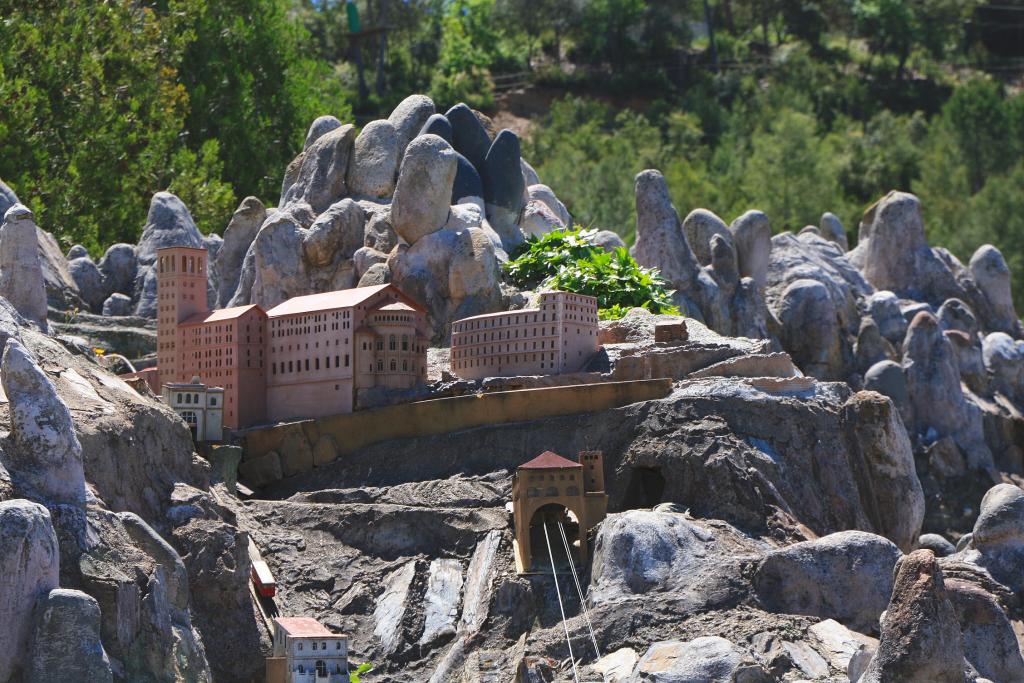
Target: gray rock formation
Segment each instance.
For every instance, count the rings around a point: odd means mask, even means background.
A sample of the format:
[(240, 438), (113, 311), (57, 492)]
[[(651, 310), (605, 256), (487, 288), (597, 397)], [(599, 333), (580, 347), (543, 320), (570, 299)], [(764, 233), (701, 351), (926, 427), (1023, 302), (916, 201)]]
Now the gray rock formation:
[(261, 226), (267, 218), (267, 210), (258, 198), (250, 196), (243, 199), (235, 211), (224, 232), (223, 243), (215, 259), (211, 262), (211, 276), (215, 283), (217, 302), (220, 307), (226, 307), (234, 296), (238, 288), (244, 259)]
[(569, 227), (573, 227), (572, 218), (564, 204), (558, 198), (549, 186), (541, 184), (535, 184), (527, 187), (527, 193), (530, 201), (543, 203), (554, 213), (564, 226)]
[(424, 618), (423, 632), (419, 640), (420, 645), (433, 645), (455, 635), (463, 584), (462, 567), (460, 560), (436, 558), (430, 564), (425, 595)]
[(400, 160), (404, 158), (408, 144), (416, 137), (426, 122), (436, 111), (433, 101), (428, 96), (416, 94), (408, 96), (393, 110), (388, 119), (396, 131), (398, 146), (396, 158)]
[(105, 299), (102, 306), (102, 314), (105, 316), (129, 316), (132, 312), (131, 298), (127, 295), (116, 292)]
[(457, 168), (452, 188), (451, 199), (452, 203), (461, 203), (471, 201), (480, 205), (481, 209), (485, 209), (484, 192), (483, 182), (479, 172), (466, 157), (456, 151)]
[(9, 208), (14, 205), (20, 203), (14, 191), (5, 183), (0, 178), (0, 216), (6, 213)]
[(954, 554), (956, 550), (954, 545), (941, 535), (933, 533), (927, 533), (921, 535), (918, 541), (918, 546), (922, 549), (930, 550), (938, 557), (945, 557)]
[(416, 564), (413, 560), (402, 565), (385, 579), (383, 593), (378, 597), (374, 617), (375, 624), (374, 635), (380, 640), (382, 651), (386, 654), (391, 654), (402, 645), (402, 623), (406, 612), (410, 588), (415, 575)]
[(740, 276), (753, 278), (758, 288), (764, 288), (767, 283), (767, 274), (772, 244), (772, 236), (768, 217), (761, 211), (752, 210), (743, 214), (732, 222), (729, 227), (736, 250)]
[(565, 225), (562, 221), (545, 203), (532, 200), (526, 203), (519, 221), (518, 228), (526, 237), (534, 236), (538, 237), (553, 231), (564, 229)]
[(677, 212), (671, 202), (664, 177), (658, 170), (646, 170), (637, 174), (635, 182), (637, 221), (636, 241), (630, 251), (639, 264), (645, 267), (659, 269), (663, 277), (684, 293), (693, 288), (692, 283), (696, 280), (700, 267), (682, 230)]
[(88, 258), (90, 253), (88, 251), (83, 245), (75, 244), (69, 249), (66, 257), (68, 261), (83, 257)]
[(58, 585), (59, 563), (58, 542), (48, 509), (36, 503), (20, 499), (0, 501), (0, 596), (0, 619), (4, 625), (0, 632), (0, 680), (7, 681), (24, 665), (30, 664), (26, 659), (34, 628), (33, 614), (36, 603)]
[(834, 214), (830, 212), (825, 212), (821, 217), (819, 224), (821, 234), (828, 240), (837, 243), (843, 252), (848, 251), (849, 247), (845, 229), (840, 219)]
[(600, 230), (591, 238), (591, 242), (606, 251), (613, 251), (620, 248), (625, 248), (626, 244), (618, 234), (609, 230)]
[(897, 563), (891, 599), (881, 621), (881, 634), (878, 648), (859, 683), (880, 683), (892, 681), (911, 683), (961, 683), (965, 680), (964, 654), (956, 614), (948, 598), (941, 571), (933, 554), (927, 550), (917, 550), (903, 558)]
[(980, 290), (983, 299), (986, 304), (986, 321), (991, 330), (1001, 331), (1020, 336), (1022, 329), (1020, 321), (1014, 308), (1011, 290), (1011, 276), (1009, 268), (1002, 254), (996, 247), (987, 244), (978, 248), (970, 259), (969, 270)]
[(877, 324), (881, 335), (893, 344), (901, 345), (905, 337), (908, 324), (902, 313), (899, 300), (892, 292), (883, 290), (870, 295), (866, 300), (866, 308), (871, 317)]
[(118, 293), (131, 296), (136, 278), (138, 266), (135, 249), (132, 245), (123, 243), (110, 245), (97, 265), (103, 277), (104, 288), (108, 295), (112, 293)]
[(107, 288), (100, 270), (87, 254), (83, 257), (73, 259), (68, 262), (69, 271), (83, 300), (94, 312), (100, 310), (104, 301), (108, 295)]
[(491, 138), (472, 110), (467, 105), (460, 103), (448, 110), (445, 115), (452, 127), (452, 145), (456, 151), (463, 155), (477, 170), (482, 169), (486, 155), (491, 145)]
[(1008, 617), (993, 595), (980, 587), (966, 581), (946, 578), (945, 583), (948, 598), (953, 607), (960, 626), (965, 659), (980, 675), (993, 681), (1011, 681), (1024, 680), (1024, 663), (1016, 635)]
[(15, 204), (5, 212), (0, 230), (0, 295), (8, 300), (25, 318), (34, 322), (45, 331), (47, 327), (47, 301), (43, 274), (40, 263), (37, 230), (32, 212), (22, 204)]
[(354, 252), (362, 246), (364, 235), (365, 216), (361, 207), (351, 199), (343, 199), (320, 214), (303, 236), (303, 252), (306, 264), (315, 267), (324, 267), (337, 260), (351, 260)]
[(303, 150), (306, 150), (316, 141), (325, 134), (331, 131), (342, 127), (342, 121), (331, 115), (322, 115), (313, 121), (308, 130), (304, 143)]
[(133, 288), (133, 299), (135, 303), (135, 316), (156, 317), (157, 297), (155, 263), (157, 250), (166, 247), (190, 247), (199, 248), (204, 246), (203, 237), (196, 226), (186, 206), (175, 195), (165, 192), (157, 192), (152, 198), (146, 223), (136, 250), (138, 267)]
[(716, 636), (702, 636), (686, 642), (665, 641), (652, 644), (638, 662), (629, 683), (686, 683), (690, 682), (713, 683), (731, 683), (735, 681), (764, 681), (756, 672), (757, 668), (738, 648), (726, 639)]
[(784, 291), (779, 302), (777, 317), (781, 326), (781, 343), (804, 373), (822, 379), (831, 380), (842, 379), (845, 368), (838, 315), (828, 288), (816, 279), (801, 279), (790, 283)]
[(81, 445), (75, 433), (70, 410), (58, 395), (55, 387), (30, 353), (19, 341), (12, 339), (6, 343), (0, 374), (4, 391), (10, 405), (13, 446), (2, 454), (3, 463), (17, 482), (40, 499), (52, 503), (65, 503), (80, 506), (85, 504), (86, 494)]
[(518, 224), (524, 205), (524, 197), (526, 190), (521, 164), (520, 141), (518, 136), (510, 130), (504, 129), (497, 135), (489, 148), (482, 165), (477, 167), (483, 181), (485, 205), (488, 220), (501, 239), (505, 249), (510, 250), (523, 240)]
[(453, 132), (451, 124), (445, 115), (437, 113), (430, 116), (423, 125), (419, 132), (420, 135), (429, 134), (434, 134), (452, 144), (453, 140)]
[(713, 235), (721, 235), (735, 249), (733, 242), (733, 236), (728, 227), (717, 215), (706, 209), (699, 208), (690, 212), (682, 222), (682, 230), (698, 262), (703, 265), (711, 264), (710, 240)]
[(986, 335), (982, 342), (982, 358), (985, 370), (988, 374), (993, 389), (1010, 398), (1015, 398), (1022, 393), (1021, 382), (1024, 377), (1024, 353), (1009, 335), (1003, 332), (994, 332)]
[(448, 219), (450, 202), (457, 164), (454, 151), (449, 144), (437, 136), (425, 135), (417, 138), (410, 143), (402, 163), (391, 209), (391, 220), (395, 230), (407, 243), (412, 244), (423, 237), (442, 228)]
[(900, 365), (893, 361), (886, 360), (878, 362), (869, 368), (864, 377), (864, 389), (877, 392), (890, 398), (903, 416), (909, 415), (910, 404), (906, 378)]
[(695, 606), (709, 606), (729, 599), (733, 584), (741, 573), (741, 565), (759, 558), (764, 552), (754, 544), (744, 542), (743, 535), (724, 525), (711, 527), (688, 520), (682, 514), (637, 510), (607, 516), (601, 526), (595, 542), (589, 602), (596, 605), (614, 602), (637, 595), (655, 596), (670, 593)]
[(1012, 484), (998, 484), (989, 490), (982, 499), (979, 514), (967, 549), (962, 554), (964, 561), (983, 567), (996, 579), (1017, 592), (1024, 587), (1024, 579), (1019, 570), (1024, 558), (1024, 491)]
[(26, 669), (25, 681), (69, 680), (93, 683), (105, 683), (114, 681), (110, 663), (101, 641), (100, 630), (100, 609), (96, 599), (78, 590), (56, 589), (41, 599), (37, 607), (33, 640)]
[(350, 124), (330, 130), (319, 137), (304, 151), (296, 172), (294, 182), (287, 189), (282, 198), (282, 206), (301, 201), (310, 205), (315, 213), (321, 212), (348, 194), (346, 178), (356, 135), (354, 126)]
[(399, 133), (389, 120), (376, 120), (367, 124), (355, 139), (351, 163), (348, 170), (347, 184), (350, 194), (380, 198), (388, 197), (394, 192), (399, 163), (401, 159)]
[(893, 543), (879, 536), (859, 531), (845, 531), (828, 535), (818, 540), (799, 543), (769, 553), (758, 568), (753, 580), (759, 601), (772, 611), (811, 615), (825, 619), (834, 619), (858, 631), (871, 631), (875, 626), (879, 616), (886, 607), (893, 584), (893, 568), (901, 554)]

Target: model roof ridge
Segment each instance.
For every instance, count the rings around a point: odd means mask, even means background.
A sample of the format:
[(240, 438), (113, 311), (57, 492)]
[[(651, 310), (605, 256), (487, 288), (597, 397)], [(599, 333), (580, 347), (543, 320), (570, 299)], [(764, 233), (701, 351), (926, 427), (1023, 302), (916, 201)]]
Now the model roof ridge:
[(250, 304), (245, 305), (205, 311), (194, 314), (179, 324), (182, 326), (195, 325), (205, 323), (231, 320), (240, 317), (254, 308), (266, 313), (258, 304)]
[(550, 469), (573, 468), (579, 468), (583, 466), (580, 463), (570, 460), (551, 451), (546, 451), (538, 456), (518, 467), (518, 469)]
[[(287, 315), (309, 313), (357, 306), (376, 294), (387, 289), (391, 289), (397, 297), (404, 300), (407, 304), (412, 301), (409, 297), (391, 283), (345, 289), (322, 293), (303, 295), (290, 298), (267, 311), (268, 317), (272, 318)], [(413, 310), (422, 310), (415, 307)]]
[(403, 302), (394, 302), (380, 307), (375, 310), (388, 311), (415, 311), (415, 309), (407, 304)]
[(332, 632), (328, 629), (316, 619), (311, 617), (275, 617), (274, 620), (276, 622), (292, 636), (302, 637), (307, 636), (319, 636), (344, 637), (345, 634), (337, 634)]

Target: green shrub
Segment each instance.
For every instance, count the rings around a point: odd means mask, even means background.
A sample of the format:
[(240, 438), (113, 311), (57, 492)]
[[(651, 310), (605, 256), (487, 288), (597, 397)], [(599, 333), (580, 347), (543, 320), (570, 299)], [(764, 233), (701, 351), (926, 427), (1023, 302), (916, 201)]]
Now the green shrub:
[(591, 242), (596, 231), (582, 229), (578, 227), (572, 230), (553, 231), (540, 237), (531, 237), (513, 253), (513, 257), (504, 267), (509, 280), (518, 286), (531, 287), (541, 285), (546, 289), (554, 289), (592, 296), (598, 299), (599, 315), (600, 319), (619, 319), (631, 308), (642, 307), (654, 313), (680, 314), (672, 302), (671, 291), (656, 269), (647, 269), (640, 266), (624, 247), (611, 252), (605, 251)]

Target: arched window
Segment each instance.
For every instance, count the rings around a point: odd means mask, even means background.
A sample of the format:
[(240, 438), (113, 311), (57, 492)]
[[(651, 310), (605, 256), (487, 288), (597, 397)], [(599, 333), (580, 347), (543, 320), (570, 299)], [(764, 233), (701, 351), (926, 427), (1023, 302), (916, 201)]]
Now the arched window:
[(182, 402), (182, 395), (183, 394), (179, 393), (177, 395), (177, 402), (180, 403)]
[(186, 394), (185, 397), (185, 403), (187, 404), (191, 404), (192, 402), (192, 395), (190, 394)]
[(396, 343), (396, 339), (395, 335), (390, 335), (389, 338), (389, 350), (392, 351), (396, 351), (397, 349)]

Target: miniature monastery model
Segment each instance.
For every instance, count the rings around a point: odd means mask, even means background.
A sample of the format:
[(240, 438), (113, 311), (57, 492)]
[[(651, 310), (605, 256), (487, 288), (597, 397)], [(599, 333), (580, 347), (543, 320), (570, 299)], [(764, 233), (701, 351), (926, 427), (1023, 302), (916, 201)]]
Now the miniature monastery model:
[(164, 402), (178, 413), (187, 424), (195, 441), (220, 441), (223, 436), (224, 389), (219, 387), (209, 387), (201, 383), (198, 377), (193, 377), (190, 383), (166, 383), (161, 390)]
[(555, 374), (580, 371), (598, 349), (598, 317), (597, 300), (593, 297), (559, 291), (541, 293), (539, 308), (486, 314), (464, 318), (453, 323), (450, 356), (451, 372), (465, 379), (479, 379), (483, 377)]
[[(513, 515), (515, 529), (514, 552), (517, 572), (521, 574), (532, 570), (534, 564), (532, 546), (538, 539), (542, 548), (545, 544), (543, 525), (549, 524), (549, 533), (554, 533), (553, 543), (561, 546), (561, 535), (551, 528), (557, 528), (557, 522), (569, 523), (569, 512), (573, 515), (578, 525), (578, 555), (573, 562), (585, 562), (588, 556), (587, 533), (606, 516), (608, 498), (604, 491), (603, 454), (599, 451), (584, 451), (579, 454), (580, 462), (571, 461), (548, 450), (517, 468), (514, 474), (512, 488)], [(531, 538), (539, 533), (539, 539)]]
[(207, 251), (201, 248), (173, 247), (157, 251), (158, 314), (157, 351), (160, 383), (181, 383), (197, 377), (201, 383), (223, 387), (223, 425), (237, 429), (265, 420), (277, 421), (297, 417), (312, 418), (353, 411), (359, 390), (377, 386), (408, 388), (425, 381), (428, 338), (425, 311), (396, 287), (389, 284), (294, 297), (266, 311), (256, 304), (211, 311), (207, 307)]
[(274, 617), (273, 652), (266, 660), (266, 683), (348, 683), (347, 636), (333, 633), (315, 619), (308, 617)]

